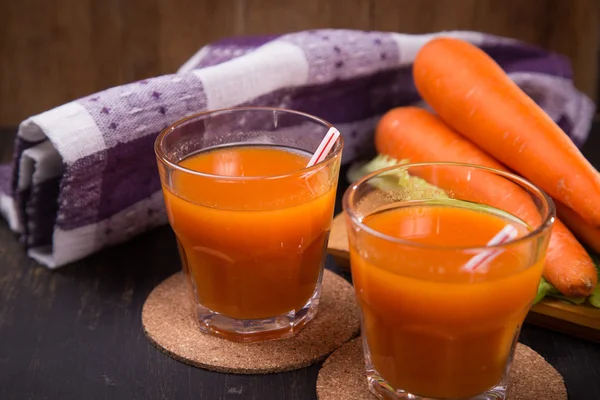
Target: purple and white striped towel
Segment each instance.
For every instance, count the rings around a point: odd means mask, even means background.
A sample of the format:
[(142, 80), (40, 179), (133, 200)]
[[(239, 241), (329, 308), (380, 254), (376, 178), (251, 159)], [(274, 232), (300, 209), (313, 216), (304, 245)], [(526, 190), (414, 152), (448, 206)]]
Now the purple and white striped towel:
[(429, 35), (420, 35), (342, 30), (314, 30), (277, 36), (228, 39), (204, 47), (175, 73), (112, 88), (74, 101), (27, 119), (20, 124), (12, 166), (0, 166), (0, 209), (14, 231), (18, 232), (30, 256), (50, 268), (59, 267), (167, 222), (153, 150), (153, 141), (160, 130), (183, 117), (205, 110), (242, 105), (263, 105), (295, 109), (319, 116), (336, 125), (345, 138), (344, 163), (353, 160), (360, 150), (371, 143), (374, 124), (391, 107), (421, 102), (411, 79), (412, 62), (419, 47), (436, 35), (459, 37), (477, 45), (493, 57), (528, 94), (580, 145), (585, 141), (594, 111), (593, 103), (573, 87), (569, 61), (563, 57), (517, 41), (473, 32), (447, 32)]

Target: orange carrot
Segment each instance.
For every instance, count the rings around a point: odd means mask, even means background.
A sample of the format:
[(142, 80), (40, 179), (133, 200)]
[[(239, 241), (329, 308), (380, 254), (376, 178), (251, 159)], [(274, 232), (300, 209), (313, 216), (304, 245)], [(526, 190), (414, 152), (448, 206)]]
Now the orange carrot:
[(379, 122), (376, 130), (375, 141), (376, 148), (379, 153), (386, 154), (398, 159), (409, 158), (411, 162), (436, 162), (449, 161), (475, 164), (501, 170), (507, 169), (500, 163), (449, 127), (435, 115), (424, 109), (417, 107), (398, 107), (387, 112)]
[[(506, 171), (505, 167), (482, 150), (459, 134), (434, 115), (425, 110), (415, 107), (401, 107), (388, 111), (377, 125), (375, 137), (375, 143), (378, 153), (387, 155), (399, 160), (407, 159), (411, 162), (441, 162), (448, 161), (475, 164)], [(598, 278), (593, 262), (586, 251), (566, 227), (556, 218), (550, 240), (544, 268), (544, 277), (563, 294), (574, 297), (589, 295), (594, 289)], [(478, 187), (475, 196), (481, 196), (494, 205), (513, 214), (530, 224), (535, 223), (535, 216), (539, 216), (531, 199), (516, 187), (505, 180), (497, 179), (488, 181)], [(448, 183), (453, 177), (446, 177)], [(440, 180), (440, 173), (435, 177)]]
[(589, 246), (589, 248), (598, 253), (600, 253), (600, 229), (596, 229), (589, 225), (575, 212), (559, 202), (555, 201), (558, 216), (560, 217), (580, 241)]
[(452, 38), (437, 38), (426, 43), (417, 54), (414, 64), (413, 73), (416, 87), (423, 98), (447, 124), (504, 164), (539, 186), (550, 195), (579, 213), (584, 220), (594, 227), (600, 227), (600, 175), (581, 153), (570, 139), (542, 109), (508, 77), (498, 64), (482, 50), (467, 42)]

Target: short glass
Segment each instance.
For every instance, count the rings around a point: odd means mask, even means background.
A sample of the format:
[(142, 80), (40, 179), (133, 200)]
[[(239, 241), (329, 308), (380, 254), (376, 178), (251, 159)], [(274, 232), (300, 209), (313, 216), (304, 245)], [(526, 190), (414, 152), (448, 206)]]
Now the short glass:
[[(555, 212), (551, 199), (534, 185), (512, 174), (472, 165), (451, 163), (424, 163), (402, 165), (383, 169), (363, 178), (345, 192), (343, 201), (349, 236), (352, 277), (362, 316), (362, 334), (368, 382), (371, 392), (383, 399), (504, 399), (507, 392), (507, 376), (522, 324), (537, 292)], [(507, 224), (512, 226), (517, 236), (502, 244), (486, 246)]]
[(155, 149), (169, 222), (176, 235), (183, 269), (187, 277), (201, 331), (235, 341), (250, 342), (291, 337), (316, 315), (326, 248), (333, 215), (343, 142), (340, 137), (325, 160), (307, 169), (306, 164), (332, 125), (322, 119), (302, 113), (283, 109), (256, 107), (241, 107), (197, 114), (180, 121), (165, 129), (156, 140)]

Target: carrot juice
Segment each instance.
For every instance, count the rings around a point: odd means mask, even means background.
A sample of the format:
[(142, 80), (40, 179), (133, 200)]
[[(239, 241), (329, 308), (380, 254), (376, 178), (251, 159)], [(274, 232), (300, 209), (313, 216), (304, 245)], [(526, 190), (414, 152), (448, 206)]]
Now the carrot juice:
[(303, 173), (311, 154), (301, 151), (280, 146), (258, 145), (232, 145), (203, 151), (190, 155), (177, 164), (186, 171), (175, 171), (169, 186), (163, 184), (164, 197), (170, 223), (177, 237), (184, 266), (193, 288), (193, 293), (198, 304), (213, 313), (237, 320), (258, 320), (296, 313), (306, 305), (316, 292), (320, 281), (324, 255), (333, 213), (337, 180), (337, 169), (328, 164)]
[[(354, 233), (351, 248), (352, 276), (363, 319), (363, 336), (370, 355), (370, 365), (389, 385), (409, 393), (430, 398), (466, 398), (477, 395), (495, 386), (504, 376), (521, 325), (535, 297), (542, 273), (543, 259), (534, 256), (530, 246), (520, 244), (505, 248), (497, 257), (472, 272), (464, 270), (464, 266), (477, 252), (463, 250), (483, 246), (508, 223), (516, 227), (521, 238), (530, 233), (531, 228), (518, 219), (491, 207), (470, 207), (465, 201), (439, 200), (406, 201), (400, 207), (388, 207), (363, 217), (361, 224), (379, 233), (375, 236), (364, 232)], [(400, 240), (385, 240), (380, 234)]]

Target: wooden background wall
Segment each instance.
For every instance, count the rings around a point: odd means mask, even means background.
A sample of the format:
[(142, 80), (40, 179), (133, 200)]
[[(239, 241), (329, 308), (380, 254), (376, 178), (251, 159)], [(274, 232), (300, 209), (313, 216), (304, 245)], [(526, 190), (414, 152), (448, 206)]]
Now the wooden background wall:
[(0, 0), (0, 126), (14, 126), (27, 117), (79, 97), (116, 85), (152, 76), (173, 72), (203, 44), (225, 36), (250, 34), (279, 33), (312, 28), (353, 28), (418, 33), (455, 29), (477, 30), (518, 38), (568, 55), (573, 62), (577, 86), (595, 99), (597, 95), (598, 66), (600, 35), (600, 0), (594, 0), (29, 0)]

